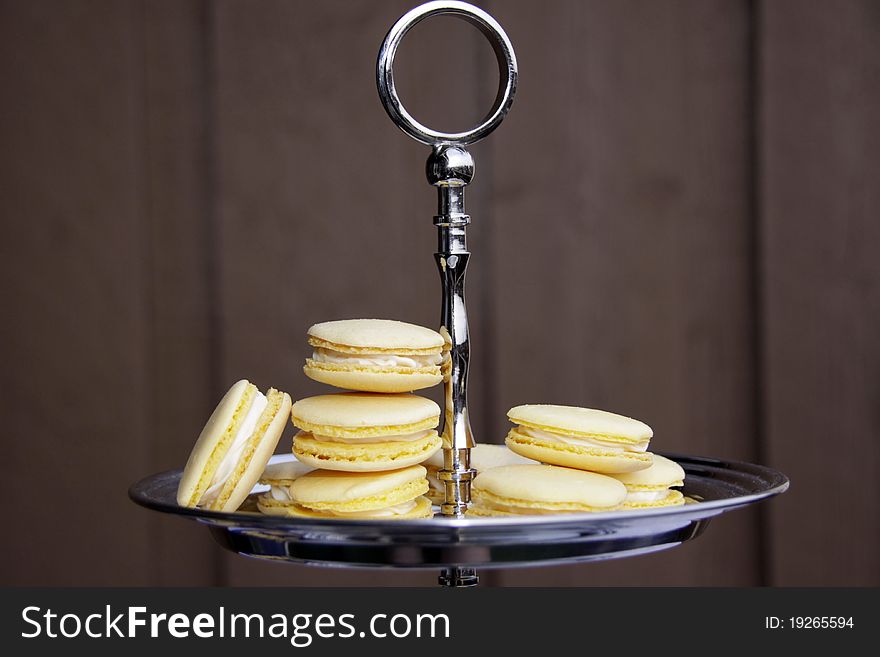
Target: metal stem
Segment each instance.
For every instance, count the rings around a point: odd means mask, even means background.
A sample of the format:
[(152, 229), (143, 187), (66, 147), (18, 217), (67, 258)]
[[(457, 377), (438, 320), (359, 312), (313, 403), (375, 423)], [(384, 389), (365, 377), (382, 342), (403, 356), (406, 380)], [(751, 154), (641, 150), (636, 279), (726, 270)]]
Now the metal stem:
[(469, 340), (464, 291), (466, 270), (470, 254), (467, 250), (466, 231), (470, 218), (464, 211), (464, 187), (473, 179), (474, 165), (471, 156), (462, 146), (436, 146), (427, 160), (427, 176), (429, 183), (438, 187), (438, 213), (434, 218), (434, 223), (438, 228), (438, 250), (435, 256), (442, 283), (441, 331), (449, 341), (449, 361), (445, 373), (445, 409), (443, 430), (444, 466), (438, 473), (438, 478), (445, 485), (445, 500), (441, 505), (441, 514), (458, 517), (463, 516), (470, 501), (470, 484), (476, 473), (470, 466), (470, 449), (474, 444), (467, 408), (467, 381), (469, 361)]
[[(517, 63), (510, 40), (497, 21), (484, 11), (468, 3), (455, 0), (435, 0), (416, 7), (402, 16), (391, 28), (382, 43), (377, 61), (377, 88), (383, 105), (393, 122), (411, 137), (433, 148), (427, 163), (428, 183), (438, 187), (438, 213), (433, 220), (438, 229), (438, 249), (435, 255), (443, 287), (441, 325), (449, 346), (449, 360), (444, 371), (446, 400), (443, 430), (444, 466), (437, 475), (445, 487), (445, 501), (440, 507), (444, 515), (462, 517), (469, 503), (471, 482), (476, 473), (470, 466), (470, 451), (474, 442), (468, 416), (466, 395), (469, 357), (469, 341), (464, 295), (465, 274), (470, 254), (467, 250), (465, 230), (470, 220), (464, 209), (464, 187), (471, 182), (474, 172), (473, 159), (464, 146), (478, 141), (492, 132), (502, 121), (511, 107), (517, 84)], [(477, 27), (489, 41), (495, 53), (499, 69), (499, 87), (493, 106), (478, 126), (463, 132), (451, 133), (434, 130), (418, 122), (402, 105), (394, 83), (393, 63), (400, 43), (410, 29), (423, 20), (438, 15), (455, 16)]]

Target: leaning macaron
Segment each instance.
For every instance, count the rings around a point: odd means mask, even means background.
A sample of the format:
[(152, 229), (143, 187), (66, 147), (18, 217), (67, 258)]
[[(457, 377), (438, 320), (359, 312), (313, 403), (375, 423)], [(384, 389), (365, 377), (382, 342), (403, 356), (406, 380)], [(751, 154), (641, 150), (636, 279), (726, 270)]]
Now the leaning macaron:
[(472, 504), (466, 514), (473, 516), (506, 516), (609, 511), (618, 508), (626, 496), (626, 488), (622, 483), (610, 477), (594, 473), (548, 465), (535, 464), (502, 466), (486, 470), (477, 475), (472, 484)]
[[(513, 452), (503, 445), (487, 444), (477, 444), (471, 449), (470, 460), (470, 467), (478, 472), (492, 468), (506, 465), (525, 464), (536, 464), (533, 460), (523, 457)], [(440, 450), (422, 464), (427, 470), (430, 489), (427, 495), (433, 504), (440, 504), (445, 501), (445, 488), (437, 476), (438, 471), (444, 467), (444, 450)]]
[(250, 381), (242, 380), (234, 384), (219, 403), (203, 429), (188, 459), (178, 489), (177, 500), (180, 505), (228, 512), (237, 510), (258, 480), (277, 445), (289, 417), (291, 402), (289, 395), (272, 388), (264, 395)]
[(359, 391), (388, 393), (407, 392), (431, 387), (441, 382), (443, 377), (441, 369), (445, 356), (445, 341), (439, 332), (421, 326), (392, 320), (372, 319), (355, 319), (325, 322), (313, 325), (308, 332), (308, 341), (313, 350), (313, 355), (305, 361), (304, 372), (311, 379), (336, 387)]
[(427, 518), (433, 515), (430, 502), (424, 495), (428, 488), (425, 467), (415, 465), (396, 470), (373, 473), (362, 472), (356, 473), (321, 470), (315, 470), (296, 479), (289, 488), (293, 503), (286, 508), (286, 515), (325, 518), (354, 519), (398, 519)]
[(652, 466), (643, 470), (629, 473), (610, 475), (624, 484), (627, 490), (627, 495), (623, 503), (623, 508), (634, 509), (674, 506), (684, 504), (685, 500), (683, 495), (680, 491), (671, 489), (675, 486), (680, 486), (684, 484), (685, 472), (678, 463), (654, 453)]
[(338, 393), (302, 399), (293, 404), (291, 414), (293, 424), (301, 430), (294, 438), (293, 453), (299, 461), (316, 468), (352, 472), (371, 472), (397, 469), (423, 462), (440, 449), (442, 442), (435, 429), (439, 425), (440, 407), (432, 400), (409, 394)]
[(294, 459), (267, 465), (259, 480), (260, 484), (269, 486), (269, 490), (258, 497), (257, 506), (262, 513), (270, 515), (287, 515), (287, 509), (294, 504), (289, 490), (294, 481), (307, 473), (311, 472), (315, 469)]
[(649, 425), (634, 419), (602, 410), (556, 405), (520, 405), (508, 411), (508, 417), (516, 426), (507, 435), (506, 444), (514, 452), (540, 462), (601, 473), (624, 473), (645, 469), (651, 465), (652, 455), (646, 451), (653, 434)]

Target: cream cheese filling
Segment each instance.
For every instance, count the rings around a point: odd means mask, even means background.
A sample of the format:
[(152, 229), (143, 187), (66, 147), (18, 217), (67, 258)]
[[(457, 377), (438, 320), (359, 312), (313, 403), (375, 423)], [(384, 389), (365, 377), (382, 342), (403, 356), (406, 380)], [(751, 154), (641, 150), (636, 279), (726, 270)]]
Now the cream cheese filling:
[(272, 485), (269, 492), (272, 499), (277, 501), (288, 502), (293, 501), (289, 491), (289, 486)]
[(660, 501), (665, 499), (671, 493), (671, 489), (661, 489), (663, 490), (651, 491), (638, 491), (628, 492), (624, 501), (624, 503), (643, 503)]
[(345, 518), (382, 518), (399, 516), (412, 512), (417, 506), (417, 498), (399, 504), (379, 509), (352, 512), (332, 511), (326, 511), (322, 512), (334, 517)]
[(382, 436), (375, 436), (359, 438), (348, 438), (328, 436), (311, 433), (312, 437), (316, 440), (324, 442), (331, 442), (351, 444), (370, 444), (392, 442), (413, 442), (423, 439), (435, 431), (433, 429), (416, 432), (411, 434), (405, 434)]
[(210, 485), (203, 495), (199, 503), (201, 505), (209, 504), (215, 500), (230, 476), (235, 470), (239, 463), (249, 439), (253, 433), (260, 418), (268, 403), (267, 397), (256, 390), (253, 401), (247, 414), (233, 440), (228, 450), (221, 461), (215, 472)]
[[(481, 500), (475, 503), (487, 509), (520, 515), (553, 515), (563, 513), (575, 513), (580, 511), (568, 510), (557, 510), (528, 507), (522, 507), (492, 502), (486, 502)], [(590, 510), (586, 508), (579, 512), (586, 512)]]
[(340, 352), (318, 346), (314, 351), (312, 359), (317, 362), (337, 364), (379, 367), (386, 368), (390, 367), (419, 368), (438, 366), (443, 362), (442, 353), (420, 355), (372, 354), (352, 354)]
[(619, 453), (626, 452), (645, 452), (649, 444), (649, 439), (640, 442), (628, 443), (619, 443), (602, 440), (598, 438), (558, 434), (526, 426), (520, 425), (517, 430), (525, 435), (539, 440), (589, 447), (597, 447), (605, 450)]

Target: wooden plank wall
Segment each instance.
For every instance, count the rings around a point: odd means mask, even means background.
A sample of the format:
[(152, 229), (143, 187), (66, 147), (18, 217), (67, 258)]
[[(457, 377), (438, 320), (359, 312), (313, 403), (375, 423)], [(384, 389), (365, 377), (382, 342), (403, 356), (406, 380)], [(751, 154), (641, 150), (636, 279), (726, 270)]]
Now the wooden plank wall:
[(188, 451), (179, 436), (192, 434), (215, 402), (208, 349), (204, 231), (202, 72), (198, 64), (199, 31), (198, 3), (158, 3), (146, 13), (139, 2), (2, 3), (0, 41), (3, 88), (0, 167), (4, 319), (2, 333), (6, 457), (0, 466), (0, 490), (16, 528), (0, 549), (4, 584), (206, 584), (213, 581), (210, 540), (200, 528), (136, 509), (126, 498), (127, 486), (147, 472), (177, 467)]
[[(474, 353), (471, 398), (479, 440), (501, 442), (507, 407), (531, 401), (589, 404), (643, 417), (655, 427), (657, 449), (759, 460), (792, 474), (793, 490), (764, 509), (719, 518), (700, 540), (663, 554), (579, 567), (486, 572), (486, 584), (629, 585), (879, 584), (876, 421), (880, 303), (872, 246), (877, 242), (880, 12), (867, 0), (836, 3), (729, 0), (491, 2), (483, 3), (509, 31), (520, 61), (522, 84), (511, 115), (495, 135), (474, 148), (478, 175), (469, 195), (472, 259), (468, 287)], [(0, 194), (2, 291), (9, 313), (1, 327), (7, 457), (0, 466), (0, 493), (9, 501), (17, 538), (0, 546), (2, 584), (433, 584), (437, 573), (350, 572), (264, 564), (221, 552), (199, 526), (139, 510), (125, 498), (125, 487), (143, 474), (180, 465), (211, 406), (229, 383), (243, 376), (301, 397), (324, 390), (301, 375), (305, 329), (315, 321), (352, 316), (390, 316), (435, 326), (440, 296), (434, 262), (434, 193), (423, 181), (424, 150), (393, 127), (375, 98), (374, 55), (389, 24), (413, 4), (404, 0), (75, 2), (0, 2)], [(400, 78), (406, 104), (427, 122), (454, 128), (471, 124), (491, 100), (495, 78), (487, 45), (475, 31), (453, 20), (422, 25), (401, 52)], [(448, 68), (430, 70), (429, 55), (443, 50)], [(459, 89), (461, 102), (449, 102), (437, 89)], [(848, 518), (846, 532), (827, 518)], [(837, 455), (829, 471), (829, 438)]]
[(821, 2), (772, 2), (762, 5), (760, 17), (762, 111), (760, 116), (761, 146), (761, 264), (763, 272), (764, 388), (766, 459), (791, 474), (792, 492), (768, 509), (773, 582), (786, 585), (878, 585), (880, 581), (880, 495), (875, 481), (880, 469), (880, 447), (872, 435), (877, 424), (880, 396), (880, 280), (876, 247), (880, 241), (880, 7), (877, 3), (848, 0), (829, 7)]
[[(580, 2), (572, 0), (547, 11), (532, 2), (497, 6), (522, 62), (522, 88), (509, 120), (494, 137), (496, 305), (499, 322), (496, 344), (497, 419), (519, 403), (564, 403), (604, 408), (648, 420), (656, 432), (651, 448), (750, 460), (754, 457), (752, 326), (750, 317), (748, 76), (749, 18), (744, 4), (725, 2)], [(503, 577), (505, 584), (635, 583), (746, 585), (758, 583), (757, 524), (753, 513), (741, 513), (719, 522), (699, 541), (664, 554), (590, 567), (510, 572)]]

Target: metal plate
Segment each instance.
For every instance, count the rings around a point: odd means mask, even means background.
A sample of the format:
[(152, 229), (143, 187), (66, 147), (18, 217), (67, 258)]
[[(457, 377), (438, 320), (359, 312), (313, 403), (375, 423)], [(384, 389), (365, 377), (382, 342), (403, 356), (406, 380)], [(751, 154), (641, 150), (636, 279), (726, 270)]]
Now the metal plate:
[[(229, 550), (257, 558), (324, 566), (433, 568), (450, 566), (481, 567), (506, 567), (558, 564), (626, 557), (669, 548), (700, 535), (712, 517), (783, 492), (788, 488), (788, 479), (777, 471), (757, 465), (706, 458), (665, 454), (686, 469), (685, 495), (702, 501), (682, 506), (649, 510), (495, 518), (454, 519), (437, 516), (432, 519), (395, 521), (286, 518), (246, 512), (224, 513), (179, 507), (175, 500), (181, 469), (150, 476), (133, 485), (128, 493), (133, 501), (147, 508), (196, 520), (208, 525), (215, 540)], [(273, 456), (273, 463), (290, 457)]]

